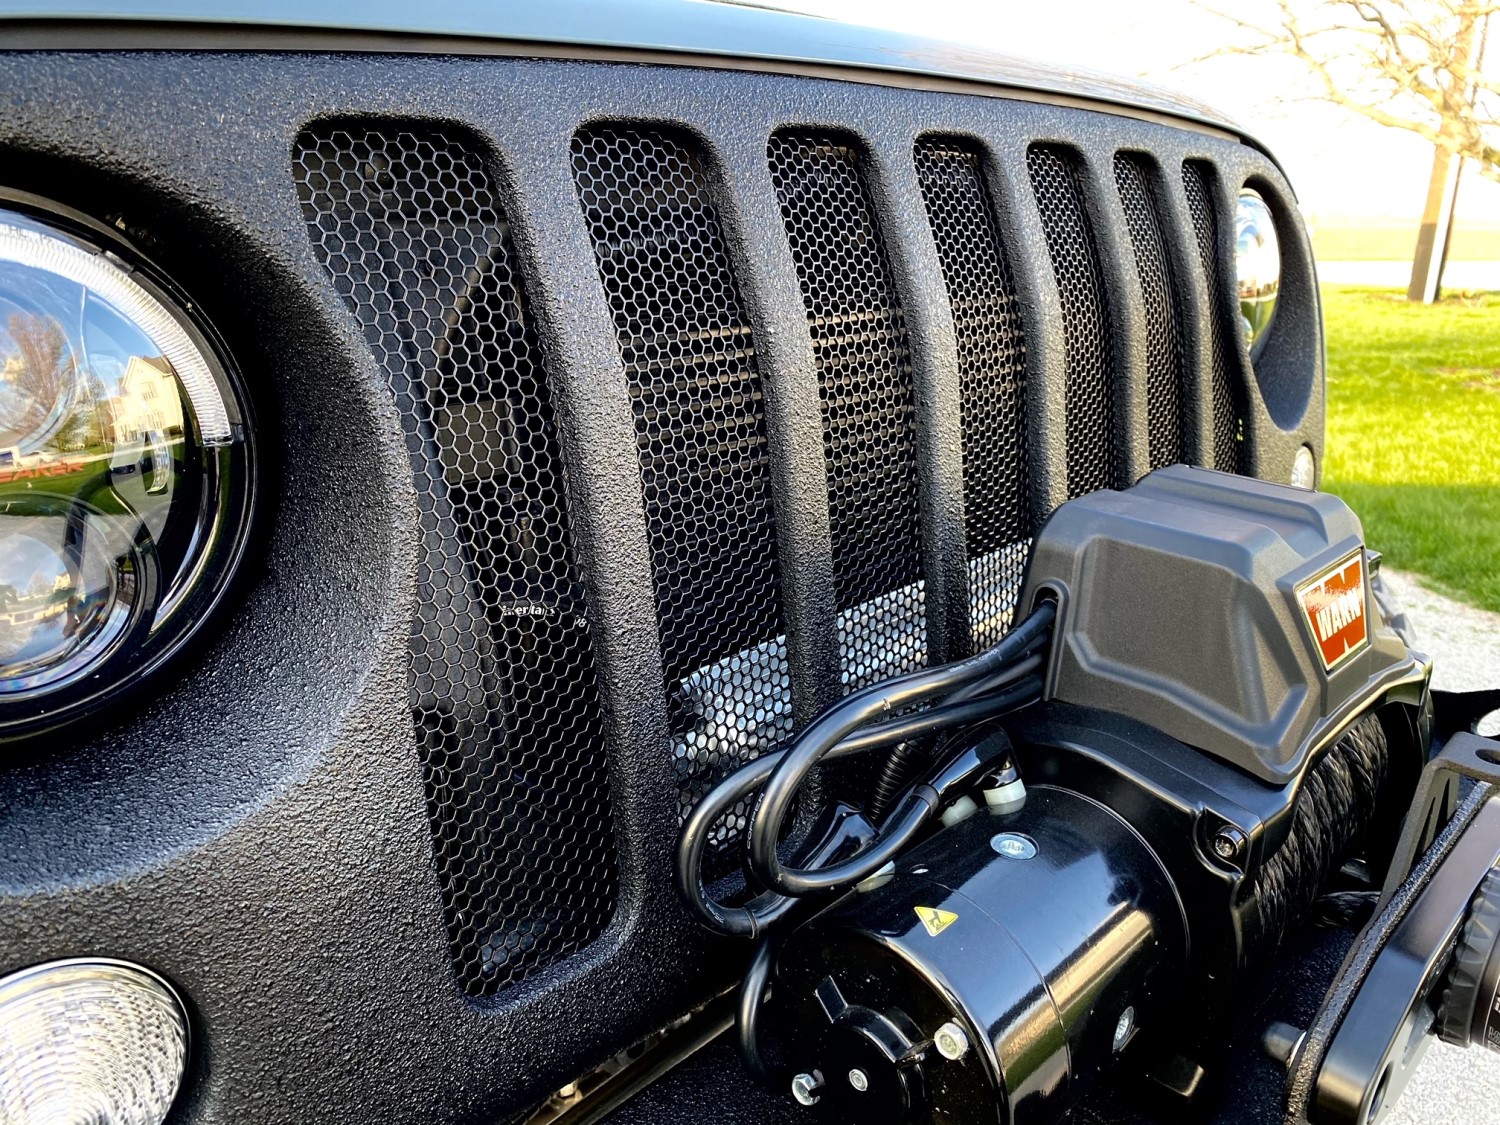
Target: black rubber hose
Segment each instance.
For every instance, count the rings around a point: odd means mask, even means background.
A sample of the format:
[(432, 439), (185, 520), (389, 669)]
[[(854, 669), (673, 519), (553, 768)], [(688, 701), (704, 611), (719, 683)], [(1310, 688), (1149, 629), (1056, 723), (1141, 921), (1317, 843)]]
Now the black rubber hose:
[[(911, 780), (922, 759), (922, 746), (914, 739), (900, 742), (894, 746), (882, 767), (874, 788), (868, 812), (871, 822), (879, 823)], [(943, 701), (943, 707), (996, 690), (1041, 668), (1044, 657), (1034, 650), (1032, 655), (1004, 669), (994, 676), (955, 691)], [(1044, 647), (1048, 638), (1042, 635), (1033, 644), (1033, 650)]]
[[(990, 677), (1028, 651), (1033, 642), (1051, 627), (1056, 609), (1049, 601), (1034, 611), (1001, 642), (980, 655), (936, 668), (919, 671), (863, 689), (828, 709), (790, 745), (768, 779), (751, 819), (747, 853), (750, 869), (768, 890), (795, 897), (827, 889), (831, 883), (824, 873), (783, 866), (776, 851), (782, 827), (800, 787), (811, 770), (853, 732), (877, 719), (950, 693)], [(879, 868), (886, 860), (870, 865), (863, 855), (839, 867), (845, 878), (861, 878)], [(867, 868), (862, 876), (849, 874)], [(878, 849), (866, 854), (873, 859)]]
[(735, 1045), (742, 1061), (751, 1075), (768, 1089), (781, 1085), (761, 1054), (758, 1031), (760, 1016), (767, 1003), (771, 1001), (771, 981), (774, 970), (776, 949), (772, 939), (764, 939), (759, 943), (742, 980), (737, 996), (735, 1027)]
[(1009, 664), (991, 676), (955, 690), (942, 701), (944, 705), (956, 704), (989, 693), (1034, 671), (1040, 671), (1044, 667), (1052, 638), (1050, 633), (1045, 632), (1035, 636), (1016, 658), (1015, 663)]
[(715, 823), (739, 802), (760, 788), (779, 762), (779, 752), (757, 758), (737, 769), (707, 793), (693, 809), (683, 827), (675, 853), (674, 873), (680, 898), (699, 922), (711, 930), (729, 936), (756, 938), (798, 905), (796, 899), (766, 891), (743, 906), (727, 906), (710, 898), (702, 879), (702, 862)]
[[(759, 789), (788, 753), (784, 750), (760, 756), (732, 772), (699, 801), (683, 826), (674, 855), (674, 874), (680, 897), (696, 919), (707, 928), (723, 935), (756, 938), (797, 906), (797, 898), (766, 891), (744, 906), (727, 906), (710, 899), (702, 880), (702, 860), (716, 823), (725, 813)], [(847, 738), (825, 756), (825, 760), (841, 759), (940, 731), (992, 719), (1034, 701), (1040, 695), (1041, 679), (1029, 676), (1001, 694), (936, 707), (870, 727)], [(1023, 664), (1026, 669), (1040, 666), (1040, 658), (1030, 657)]]
[[(1034, 662), (1028, 661), (1021, 674), (1028, 678), (1014, 690), (957, 703), (944, 702), (932, 708), (868, 727), (851, 735), (838, 744), (823, 760), (834, 760), (920, 738), (956, 727), (992, 718), (1012, 710), (1040, 696), (1041, 678), (1027, 675), (1041, 665), (1041, 659)], [(782, 752), (777, 752), (778, 765)]]

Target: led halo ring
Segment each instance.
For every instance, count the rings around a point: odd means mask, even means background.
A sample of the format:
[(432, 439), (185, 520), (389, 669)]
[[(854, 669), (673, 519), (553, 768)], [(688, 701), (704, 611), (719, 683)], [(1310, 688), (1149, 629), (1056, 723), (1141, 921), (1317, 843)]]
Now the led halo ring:
[(136, 323), (160, 349), (186, 391), (194, 411), (202, 444), (210, 448), (229, 444), (234, 440), (223, 394), (205, 358), (174, 315), (132, 277), (117, 268), (101, 268), (100, 255), (34, 227), (22, 226), (0, 220), (0, 260), (49, 272), (90, 290)]
[[(89, 713), (156, 671), (188, 641), (221, 600), (244, 552), (254, 498), (254, 442), (244, 394), (216, 336), (189, 315), (190, 304), (105, 227), (23, 196), (0, 192), (0, 740), (45, 729)], [(94, 600), (109, 586), (138, 600), (127, 637), (87, 636), (100, 621), (121, 619), (122, 606), (100, 614)], [(38, 665), (53, 651), (62, 655), (50, 669)], [(47, 560), (39, 543), (50, 544), (55, 557)]]
[(110, 958), (77, 957), (34, 965), (0, 977), (0, 1120), (30, 1125), (59, 1120), (97, 1120), (106, 1125), (161, 1125), (179, 1092), (191, 1049), (191, 1027), (181, 995), (164, 977), (139, 964)]

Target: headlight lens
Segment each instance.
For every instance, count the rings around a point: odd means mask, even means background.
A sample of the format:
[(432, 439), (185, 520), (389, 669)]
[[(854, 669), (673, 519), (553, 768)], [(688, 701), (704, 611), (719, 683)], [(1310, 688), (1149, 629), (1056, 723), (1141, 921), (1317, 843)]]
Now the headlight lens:
[(1256, 358), (1264, 345), (1268, 329), (1274, 317), (1281, 276), (1282, 263), (1274, 220), (1270, 209), (1258, 192), (1245, 187), (1239, 194), (1236, 218), (1236, 279), (1243, 327), (1252, 359)]
[(0, 211), (0, 734), (65, 717), (151, 672), (186, 638), (219, 597), (240, 552), (249, 510), (251, 457), (243, 410), (227, 370), (204, 335), (142, 271), (85, 239), (19, 212)]
[(139, 966), (108, 960), (70, 960), (40, 965), (0, 978), (0, 1121), (22, 1125), (41, 1125), (52, 1122), (97, 1122), (103, 1125), (159, 1125), (169, 1111), (181, 1081), (188, 1052), (188, 1025), (181, 1001), (166, 982)]

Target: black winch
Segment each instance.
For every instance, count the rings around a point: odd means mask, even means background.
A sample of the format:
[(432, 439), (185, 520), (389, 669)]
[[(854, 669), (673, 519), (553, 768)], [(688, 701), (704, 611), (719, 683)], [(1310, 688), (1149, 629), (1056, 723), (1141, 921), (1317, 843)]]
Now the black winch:
[[(1383, 624), (1370, 599), (1368, 573), (1379, 560), (1364, 550), (1358, 521), (1339, 500), (1325, 495), (1182, 466), (1152, 474), (1131, 490), (1095, 493), (1061, 506), (1037, 538), (1014, 630), (995, 648), (953, 665), (918, 672), (854, 693), (810, 725), (785, 750), (741, 767), (689, 819), (678, 853), (679, 888), (705, 925), (764, 940), (741, 991), (738, 1037), (750, 1068), (815, 1113), (840, 1122), (1056, 1122), (1101, 1071), (1126, 1054), (1150, 1095), (1183, 1113), (1211, 1080), (1206, 1068), (1247, 968), (1264, 963), (1356, 852), (1380, 870), (1425, 756), (1428, 665)], [(801, 785), (822, 762), (896, 746), (908, 788), (874, 802), (843, 794), (790, 850), (786, 838)], [(745, 839), (746, 892), (727, 906), (710, 899), (697, 872), (709, 830), (727, 810), (759, 791)]]

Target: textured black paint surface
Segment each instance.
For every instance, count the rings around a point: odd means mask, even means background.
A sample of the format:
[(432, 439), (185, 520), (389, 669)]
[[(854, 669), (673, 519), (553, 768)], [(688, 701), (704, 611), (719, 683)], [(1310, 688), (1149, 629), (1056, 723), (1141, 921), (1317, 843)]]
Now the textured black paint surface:
[[(886, 232), (927, 228), (910, 164), (914, 138), (929, 131), (972, 138), (988, 159), (1002, 237), (1012, 249), (1043, 245), (1024, 170), (1029, 143), (1067, 144), (1108, 185), (1116, 146), (1217, 163), (1226, 186), (1253, 176), (1281, 215), (1294, 205), (1274, 166), (1250, 149), (1193, 132), (1072, 109), (773, 76), (561, 62), (297, 55), (0, 54), (0, 151), (8, 187), (40, 192), (133, 231), (225, 336), (252, 390), (279, 465), (261, 557), (217, 640), (179, 681), (121, 723), (75, 734), (32, 764), (0, 771), (0, 968), (85, 952), (139, 959), (173, 979), (193, 1002), (197, 1053), (178, 1121), (488, 1121), (523, 1106), (703, 996), (734, 973), (744, 950), (710, 943), (686, 921), (668, 879), (678, 806), (628, 384), (572, 179), (568, 142), (579, 124), (610, 118), (667, 122), (699, 136), (726, 184), (724, 234), (757, 339), (773, 454), (798, 444), (776, 428), (807, 395), (812, 364), (795, 272), (773, 206), (735, 192), (769, 193), (765, 139), (785, 125), (847, 132), (870, 154), (873, 200)], [(420, 534), (405, 443), (387, 385), (309, 242), (289, 165), (297, 133), (311, 120), (363, 117), (463, 126), (487, 141), (546, 352), (558, 369), (559, 424), (567, 438), (581, 569), (600, 623), (599, 660), (620, 868), (620, 906), (599, 942), (483, 1003), (464, 998), (452, 976), (408, 704), (406, 664)], [(1276, 343), (1248, 391), (1251, 470), (1283, 479), (1304, 440), (1322, 450), (1322, 362), (1306, 238), (1283, 228), (1288, 265)], [(829, 695), (831, 571), (825, 530), (800, 475), (774, 470), (790, 652), (814, 657), (792, 680), (801, 714)], [(1033, 510), (1061, 499), (1062, 338), (1056, 289), (1035, 253), (1011, 255), (1026, 334)], [(952, 429), (919, 445), (923, 480), (962, 479)], [(944, 332), (912, 333), (917, 359), (933, 381), (958, 377)], [(899, 294), (913, 323), (942, 324), (947, 297), (936, 288)], [(1128, 340), (1142, 316), (1140, 292), (1111, 293), (1111, 337)], [(931, 269), (932, 248), (892, 255), (897, 289)], [(1092, 216), (1100, 242), (1118, 248), (1127, 236), (1106, 214)], [(924, 522), (924, 553), (932, 559), (952, 549)], [(1260, 386), (1278, 386), (1280, 430), (1262, 403)], [(1190, 238), (1176, 197), (1166, 207), (1177, 239)], [(1144, 451), (1144, 426), (1126, 437)], [(796, 465), (822, 472), (794, 448)]]

